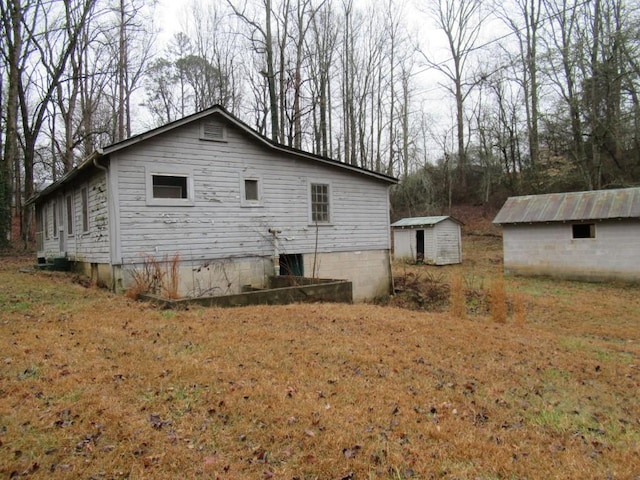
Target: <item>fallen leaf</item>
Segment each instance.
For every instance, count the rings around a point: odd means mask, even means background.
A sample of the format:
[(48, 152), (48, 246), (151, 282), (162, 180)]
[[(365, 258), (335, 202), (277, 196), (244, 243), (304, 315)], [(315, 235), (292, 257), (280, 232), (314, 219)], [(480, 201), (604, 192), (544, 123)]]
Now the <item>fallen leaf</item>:
[(343, 448), (342, 452), (345, 458), (350, 459), (350, 458), (354, 458), (359, 451), (363, 448), (359, 445), (354, 445), (353, 447), (349, 448)]
[(268, 453), (265, 449), (259, 448), (253, 452), (255, 457), (258, 462), (263, 463), (267, 463), (268, 461)]

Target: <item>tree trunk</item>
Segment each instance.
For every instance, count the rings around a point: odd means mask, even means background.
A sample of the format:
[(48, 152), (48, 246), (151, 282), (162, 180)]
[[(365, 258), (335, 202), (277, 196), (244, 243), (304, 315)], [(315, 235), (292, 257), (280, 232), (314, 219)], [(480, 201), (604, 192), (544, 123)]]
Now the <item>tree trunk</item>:
[[(20, 182), (13, 185), (12, 176), (13, 165), (19, 163), (18, 113), (19, 109), (20, 56), (23, 48), (22, 26), (22, 8), (20, 0), (10, 0), (0, 6), (7, 48), (8, 72), (8, 80), (6, 104), (6, 128), (3, 160), (0, 166), (0, 246), (5, 246), (12, 237), (11, 226), (12, 213), (11, 202), (11, 191), (13, 186), (15, 199), (21, 198)], [(21, 213), (19, 205), (15, 205), (17, 213)]]

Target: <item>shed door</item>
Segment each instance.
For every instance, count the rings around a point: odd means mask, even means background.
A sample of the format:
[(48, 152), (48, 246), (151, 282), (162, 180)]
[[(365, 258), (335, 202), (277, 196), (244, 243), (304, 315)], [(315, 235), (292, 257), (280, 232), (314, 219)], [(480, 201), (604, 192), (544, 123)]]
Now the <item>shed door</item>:
[(423, 261), (425, 252), (425, 234), (424, 230), (416, 230), (416, 254), (417, 252), (416, 261)]

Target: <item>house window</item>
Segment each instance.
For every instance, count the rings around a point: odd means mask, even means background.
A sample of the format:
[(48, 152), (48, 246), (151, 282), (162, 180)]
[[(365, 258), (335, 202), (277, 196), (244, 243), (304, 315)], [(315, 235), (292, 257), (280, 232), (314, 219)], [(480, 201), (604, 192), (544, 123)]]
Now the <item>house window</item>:
[(279, 270), (281, 276), (297, 276), (301, 277), (304, 276), (304, 265), (303, 258), (302, 254), (280, 254), (279, 259)]
[(311, 200), (311, 221), (314, 223), (326, 223), (330, 222), (330, 186), (327, 184), (312, 183), (310, 192)]
[(243, 177), (240, 179), (241, 199), (241, 206), (262, 206), (262, 183), (260, 179), (256, 177)]
[(184, 199), (188, 198), (187, 181), (187, 177), (183, 176), (153, 175), (152, 177), (153, 191), (153, 198), (158, 199)]
[(52, 214), (53, 234), (53, 238), (57, 238), (58, 236), (58, 213), (57, 202), (54, 200), (52, 204)]
[(161, 171), (155, 170), (148, 167), (145, 169), (146, 173), (146, 201), (147, 205), (156, 206), (190, 206), (194, 205), (194, 193), (193, 174), (188, 169), (180, 168), (173, 168), (169, 166), (164, 166)]
[(36, 249), (38, 253), (44, 250), (44, 237), (45, 239), (44, 227), (45, 223), (43, 219), (44, 215), (43, 214), (42, 208), (36, 208)]
[(88, 191), (86, 187), (81, 189), (81, 199), (82, 221), (82, 232), (89, 232), (89, 210)]
[(49, 226), (49, 215), (48, 208), (45, 206), (42, 213), (44, 222), (44, 228), (43, 226), (45, 238), (48, 241), (50, 237)]
[(572, 225), (572, 233), (573, 239), (580, 239), (595, 238), (595, 224), (591, 223), (585, 224), (576, 224)]
[(70, 237), (74, 232), (74, 211), (73, 198), (70, 194), (66, 198), (66, 215), (67, 233)]
[(244, 181), (245, 191), (245, 200), (250, 201), (259, 201), (258, 190), (258, 181), (253, 179), (248, 179)]

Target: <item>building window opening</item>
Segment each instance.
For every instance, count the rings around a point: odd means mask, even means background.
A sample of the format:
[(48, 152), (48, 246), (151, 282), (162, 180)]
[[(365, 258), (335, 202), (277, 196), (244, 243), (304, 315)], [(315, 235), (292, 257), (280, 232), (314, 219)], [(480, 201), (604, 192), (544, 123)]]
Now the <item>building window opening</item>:
[(572, 225), (572, 233), (573, 239), (582, 239), (595, 238), (595, 224), (591, 223), (587, 224), (576, 224)]
[(188, 199), (187, 184), (187, 177), (183, 176), (175, 176), (153, 175), (153, 198)]
[(281, 254), (279, 258), (280, 276), (295, 276), (300, 277), (304, 276), (303, 258), (302, 254)]
[(329, 188), (329, 184), (311, 184), (311, 218), (312, 222), (324, 223), (328, 223), (330, 220)]
[(245, 200), (250, 201), (258, 201), (259, 199), (258, 180), (244, 180), (245, 194)]

